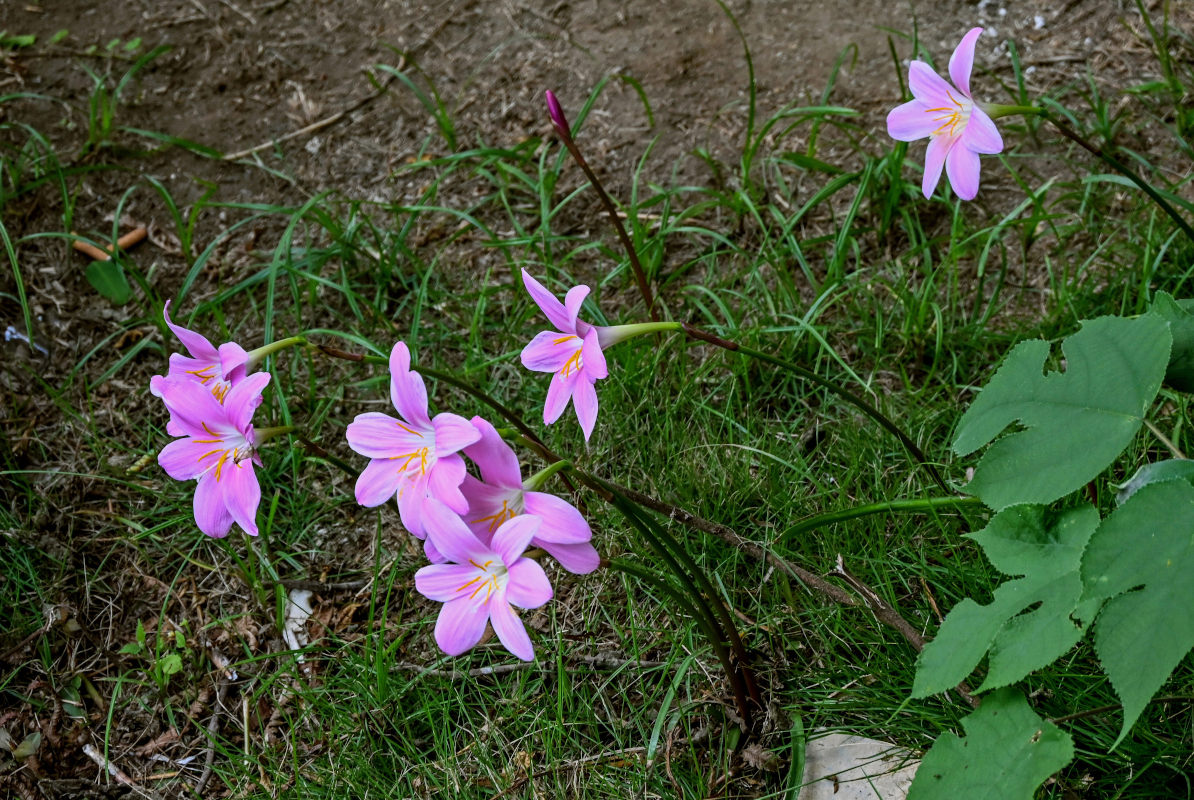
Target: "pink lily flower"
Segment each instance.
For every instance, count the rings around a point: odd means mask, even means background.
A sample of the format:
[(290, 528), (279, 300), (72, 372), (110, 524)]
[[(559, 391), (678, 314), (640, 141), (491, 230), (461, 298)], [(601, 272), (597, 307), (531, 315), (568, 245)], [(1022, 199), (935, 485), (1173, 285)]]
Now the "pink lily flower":
[(416, 589), (431, 600), (444, 603), (435, 626), (435, 640), (443, 651), (453, 656), (462, 654), (478, 644), (489, 622), (503, 646), (515, 656), (525, 661), (534, 660), (534, 648), (523, 624), (511, 606), (532, 609), (540, 607), (553, 597), (552, 587), (542, 568), (536, 561), (522, 556), (539, 526), (538, 518), (526, 516), (516, 517), (500, 525), (487, 545), (475, 537), (457, 514), (434, 499), (426, 503), (424, 520), (429, 539), (449, 563), (435, 564), (421, 568), (415, 575)]
[(254, 412), (262, 401), (262, 392), (272, 377), (267, 373), (255, 373), (237, 382), (220, 400), (190, 377), (171, 376), (158, 382), (159, 393), (170, 412), (175, 435), (183, 437), (169, 443), (159, 454), (158, 461), (165, 471), (176, 480), (198, 480), (193, 503), (196, 522), (203, 534), (218, 538), (226, 537), (234, 521), (249, 535), (257, 536), (259, 531), (255, 519), (261, 494), (254, 466), (262, 463), (256, 451), (258, 439), (251, 421)]
[[(346, 434), (349, 445), (356, 452), (371, 459), (356, 483), (356, 499), (362, 506), (371, 507), (383, 504), (396, 494), (402, 525), (419, 539), (426, 539), (423, 521), (425, 505), (430, 497), (436, 498), (458, 514), (467, 513), (468, 505), (459, 488), (467, 472), (459, 450), (479, 440), (480, 434), (469, 421), (455, 414), (445, 413), (429, 418), (426, 388), (421, 375), (410, 368), (410, 353), (404, 342), (394, 344), (390, 357), (391, 400), (401, 419), (378, 412), (361, 413), (349, 424)], [(441, 560), (430, 543), (424, 547), (432, 561)]]
[(170, 356), (167, 376), (152, 376), (150, 384), (151, 394), (161, 397), (162, 382), (170, 378), (181, 377), (197, 381), (206, 386), (216, 399), (222, 402), (229, 390), (247, 375), (251, 357), (238, 343), (230, 342), (221, 345), (218, 349), (203, 335), (173, 323), (169, 315), (169, 300), (162, 311), (167, 325), (187, 350), (190, 357), (175, 352)]
[(517, 457), (514, 451), (501, 437), (493, 425), (476, 415), (471, 421), (480, 434), (479, 441), (465, 448), (463, 452), (479, 466), (483, 481), (467, 474), (461, 488), (469, 504), (468, 513), (462, 517), (472, 532), (481, 543), (488, 546), (499, 528), (510, 519), (524, 515), (539, 518), (540, 524), (529, 546), (540, 548), (556, 559), (565, 570), (577, 574), (592, 573), (600, 564), (600, 558), (591, 543), (592, 533), (588, 523), (575, 507), (557, 496), (532, 490), (533, 479), (523, 483)]
[(557, 330), (539, 332), (521, 353), (521, 361), (526, 368), (534, 371), (554, 373), (548, 391), (544, 411), (544, 424), (552, 424), (559, 418), (571, 399), (587, 442), (594, 428), (598, 409), (595, 381), (609, 376), (599, 329), (577, 318), (581, 305), (591, 289), (583, 284), (569, 290), (563, 304), (523, 268), (523, 281), (532, 298)]
[(1003, 150), (1003, 141), (989, 114), (972, 99), (969, 83), (974, 60), (975, 44), (983, 29), (976, 26), (966, 34), (951, 56), (948, 67), (953, 86), (937, 75), (927, 63), (917, 60), (910, 62), (909, 83), (914, 99), (895, 108), (887, 117), (888, 133), (895, 139), (909, 142), (929, 137), (922, 189), (926, 199), (930, 197), (940, 178), (943, 166), (955, 191), (960, 198), (970, 200), (976, 196), (980, 180), (980, 154), (997, 154)]

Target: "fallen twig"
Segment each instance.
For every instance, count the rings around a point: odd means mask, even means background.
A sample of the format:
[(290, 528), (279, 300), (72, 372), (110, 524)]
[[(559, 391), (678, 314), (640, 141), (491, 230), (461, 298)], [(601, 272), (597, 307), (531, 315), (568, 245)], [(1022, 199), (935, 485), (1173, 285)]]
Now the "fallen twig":
[(215, 754), (215, 738), (219, 730), (220, 718), (230, 682), (223, 668), (218, 670), (216, 698), (212, 708), (212, 715), (208, 723), (207, 730), (208, 742), (205, 759), (204, 769), (195, 787), (195, 793), (201, 796), (212, 774)]
[[(126, 250), (143, 241), (149, 233), (145, 227), (138, 227), (117, 239), (115, 248), (101, 249), (79, 238), (74, 238), (72, 244), (74, 249), (87, 255), (95, 261), (110, 261), (116, 250)], [(75, 237), (79, 235), (72, 233)]]

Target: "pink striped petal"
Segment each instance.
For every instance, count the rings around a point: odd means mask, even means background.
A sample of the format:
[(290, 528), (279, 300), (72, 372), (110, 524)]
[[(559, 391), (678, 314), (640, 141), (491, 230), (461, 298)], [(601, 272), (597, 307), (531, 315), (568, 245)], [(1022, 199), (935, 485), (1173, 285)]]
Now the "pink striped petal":
[(478, 570), (471, 565), (442, 563), (426, 566), (418, 570), (415, 575), (416, 590), (432, 601), (445, 602), (452, 600), (459, 596), (461, 587), (467, 584), (477, 576)]
[(390, 459), (372, 459), (362, 472), (355, 485), (355, 496), (358, 503), (366, 507), (375, 507), (383, 504), (393, 498), (398, 489), (402, 474)]
[(521, 472), (517, 456), (509, 444), (504, 441), (493, 425), (480, 416), (473, 416), (471, 423), (479, 434), (478, 440), (464, 449), (464, 453), (476, 464), (480, 471), (482, 479), (487, 483), (498, 487), (521, 488)]
[(253, 414), (263, 401), (262, 392), (272, 379), (270, 373), (259, 372), (246, 377), (234, 386), (224, 398), (224, 408), (230, 425), (240, 432), (244, 432), (250, 424)]
[(194, 495), (193, 508), (197, 525), (204, 534), (216, 538), (224, 538), (229, 532), (233, 523), (233, 517), (228, 510), (214, 474), (209, 472), (200, 478)]
[(541, 548), (557, 561), (563, 569), (574, 574), (588, 574), (596, 570), (600, 565), (600, 557), (591, 542), (586, 542), (574, 544), (561, 544), (542, 541), (537, 537), (532, 540), (532, 546)]
[(930, 136), (940, 125), (923, 101), (914, 99), (895, 108), (888, 114), (887, 121), (888, 134), (895, 140), (909, 142)]
[(407, 423), (419, 430), (428, 430), (432, 428), (428, 413), (428, 403), (425, 385), (421, 375), (410, 368), (410, 352), (404, 342), (399, 341), (393, 347), (389, 363), (391, 375), (391, 399), (395, 408)]
[(437, 415), (432, 422), (435, 439), (435, 456), (442, 458), (458, 452), (479, 440), (481, 434), (470, 421), (458, 415), (444, 412)]
[(467, 564), (470, 560), (480, 564), (496, 559), (495, 554), (475, 537), (460, 517), (448, 507), (434, 498), (429, 498), (423, 508), (425, 530), (428, 539), (447, 560), (460, 564)]
[(459, 455), (453, 454), (437, 460), (427, 473), (427, 490), (429, 495), (437, 499), (458, 514), (465, 514), (469, 509), (468, 502), (460, 490), (461, 484), (466, 474), (466, 468), (463, 460)]
[(523, 609), (535, 609), (547, 603), (553, 596), (553, 590), (541, 565), (533, 559), (524, 558), (516, 561), (508, 569), (508, 581), (506, 589), (506, 597), (509, 602)]
[(260, 486), (254, 471), (252, 461), (246, 458), (238, 464), (227, 462), (222, 467), (219, 480), (225, 504), (234, 521), (249, 535), (257, 536), (259, 532), (256, 520), (256, 516), (261, 496)]
[(230, 342), (220, 345), (218, 351), (218, 358), (223, 378), (233, 385), (245, 377), (247, 370), (247, 364), (249, 360), (249, 354), (238, 344), (234, 342)]
[(459, 655), (469, 650), (479, 642), (489, 620), (489, 610), (486, 605), (465, 599), (457, 599), (445, 603), (441, 609), (435, 628), (435, 638), (438, 645), (448, 655)]
[(590, 541), (592, 534), (590, 527), (578, 510), (564, 499), (547, 493), (527, 491), (524, 495), (524, 508), (526, 514), (540, 517), (541, 524), (534, 538), (538, 542), (554, 542), (562, 544), (572, 544)]
[(984, 29), (980, 27), (976, 27), (967, 32), (952, 54), (948, 65), (949, 73), (953, 82), (967, 97), (971, 97), (970, 81), (974, 60), (976, 42)]
[(980, 160), (978, 155), (959, 143), (950, 149), (946, 162), (946, 169), (949, 180), (955, 192), (961, 199), (970, 200), (976, 197), (980, 181)]
[(584, 336), (582, 348), (582, 360), (583, 370), (590, 379), (603, 379), (609, 376), (606, 360), (598, 340), (598, 333), (596, 329), (592, 329)]
[(186, 434), (178, 434), (171, 431), (172, 435), (187, 435), (202, 439), (211, 439), (213, 432), (221, 436), (234, 430), (227, 420), (227, 413), (207, 388), (197, 381), (176, 377), (167, 377), (157, 383), (162, 399), (171, 415), (171, 423), (175, 430), (181, 430)]
[(532, 299), (552, 324), (561, 332), (574, 333), (573, 324), (576, 315), (571, 315), (562, 303), (549, 291), (544, 287), (523, 268), (522, 273), (524, 285)]
[(575, 383), (572, 397), (577, 417), (580, 423), (586, 442), (588, 441), (594, 428), (598, 410), (598, 401), (593, 381), (583, 377)]
[(939, 181), (952, 140), (942, 135), (931, 139), (928, 145), (926, 156), (926, 160), (922, 182), (922, 191), (927, 200), (931, 197)]
[(428, 492), (428, 476), (424, 473), (416, 472), (412, 473), (404, 472), (398, 485), (397, 492), (397, 502), (399, 509), (400, 519), (404, 528), (418, 539), (426, 539), (424, 521), (424, 510)]
[(927, 108), (950, 107), (957, 105), (957, 99), (951, 86), (942, 78), (926, 63), (915, 59), (910, 65), (909, 72), (909, 86), (915, 98), (925, 103)]
[(163, 310), (163, 317), (167, 325), (183, 345), (192, 357), (206, 364), (216, 363), (219, 359), (217, 350), (207, 338), (196, 332), (192, 331), (174, 323), (169, 315), (170, 301), (166, 301)]
[(585, 285), (578, 285), (571, 288), (567, 293), (564, 302), (565, 309), (569, 320), (569, 326), (559, 330), (574, 333), (583, 337), (587, 332), (578, 328), (578, 315), (584, 300), (590, 292), (590, 288)]
[(357, 416), (346, 428), (346, 438), (351, 448), (359, 454), (370, 458), (381, 459), (404, 458), (431, 444), (432, 436), (430, 432), (417, 430), (387, 414), (379, 412), (367, 412)]
[(538, 517), (527, 515), (521, 515), (508, 520), (501, 525), (493, 536), (490, 546), (493, 552), (497, 554), (505, 565), (509, 566), (520, 558), (540, 526), (540, 521)]
[(550, 331), (544, 331), (537, 334), (523, 349), (520, 356), (521, 361), (525, 368), (538, 372), (558, 372), (584, 343), (576, 335)]
[(499, 640), (508, 651), (523, 661), (532, 661), (534, 657), (534, 648), (522, 622), (505, 599), (500, 597), (495, 597), (490, 604), (490, 620)]
[(971, 111), (969, 119), (961, 137), (961, 145), (976, 153), (985, 154), (996, 154), (1003, 151), (1003, 140), (992, 119), (981, 109), (976, 106)]
[(213, 448), (213, 444), (196, 442), (194, 438), (176, 439), (166, 445), (159, 454), (158, 461), (160, 465), (170, 477), (176, 480), (189, 480), (197, 478), (205, 472), (207, 467), (202, 461), (204, 456), (208, 455)]
[(584, 382), (580, 373), (574, 372), (566, 378), (557, 372), (551, 379), (545, 403), (544, 414), (544, 422), (549, 425), (554, 423), (562, 414), (572, 396), (574, 388), (579, 382)]

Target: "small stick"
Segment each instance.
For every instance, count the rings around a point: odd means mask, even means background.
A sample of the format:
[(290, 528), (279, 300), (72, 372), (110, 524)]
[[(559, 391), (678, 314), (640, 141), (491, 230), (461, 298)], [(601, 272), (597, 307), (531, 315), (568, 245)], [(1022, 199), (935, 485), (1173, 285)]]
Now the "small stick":
[[(89, 256), (95, 261), (110, 261), (114, 252), (113, 248), (101, 249), (81, 239), (77, 238), (72, 241), (72, 246), (77, 250)], [(116, 249), (124, 250), (128, 249), (144, 240), (148, 234), (146, 227), (139, 227), (117, 239), (116, 244)], [(75, 237), (79, 235), (72, 232)]]
[(218, 685), (215, 702), (212, 707), (212, 714), (207, 727), (207, 733), (209, 740), (206, 752), (204, 769), (195, 787), (195, 794), (201, 795), (212, 775), (215, 755), (215, 738), (219, 729), (220, 717), (228, 689), (229, 681), (224, 671), (220, 668), (219, 672)]
[(117, 783), (128, 786), (136, 786), (133, 780), (117, 767), (92, 745), (89, 743), (82, 746), (83, 753), (100, 767), (106, 771)]

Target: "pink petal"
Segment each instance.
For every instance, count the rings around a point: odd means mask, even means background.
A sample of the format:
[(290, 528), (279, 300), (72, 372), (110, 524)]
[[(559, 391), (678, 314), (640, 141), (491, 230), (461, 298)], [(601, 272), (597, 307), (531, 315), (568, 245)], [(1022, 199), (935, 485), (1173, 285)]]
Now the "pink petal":
[(939, 181), (952, 140), (943, 136), (938, 136), (931, 139), (928, 146), (922, 184), (922, 190), (926, 199), (931, 198), (934, 190)]
[(574, 388), (579, 382), (584, 382), (579, 372), (573, 372), (569, 377), (564, 377), (558, 372), (552, 377), (547, 394), (544, 411), (544, 424), (553, 424), (563, 412), (572, 396)]
[(214, 448), (212, 443), (198, 443), (192, 438), (174, 440), (166, 445), (159, 454), (158, 461), (161, 467), (175, 480), (190, 480), (199, 477), (208, 467), (202, 463), (202, 458)]
[(254, 471), (252, 461), (246, 459), (237, 464), (226, 462), (222, 467), (219, 479), (220, 487), (223, 493), (225, 504), (234, 521), (247, 533), (252, 536), (258, 536), (256, 516), (261, 497), (260, 485)]
[(432, 422), (435, 439), (435, 455), (440, 458), (456, 453), (480, 440), (480, 433), (470, 421), (458, 415), (449, 413), (439, 413)]
[(468, 502), (460, 490), (461, 484), (466, 474), (466, 468), (463, 460), (459, 455), (453, 454), (436, 460), (427, 473), (427, 490), (430, 495), (446, 505), (458, 514), (465, 514), (469, 509)]
[(527, 515), (521, 515), (508, 520), (501, 525), (493, 536), (490, 547), (502, 560), (508, 567), (520, 558), (540, 526), (541, 522), (538, 517)]
[(433, 498), (429, 498), (423, 506), (424, 524), (428, 539), (447, 560), (460, 564), (467, 564), (470, 560), (479, 564), (496, 559), (492, 551), (481, 544), (458, 515), (445, 505)]
[(228, 342), (219, 347), (218, 354), (222, 375), (229, 383), (235, 384), (245, 377), (249, 354), (238, 344), (234, 342)]
[(566, 334), (555, 331), (544, 331), (537, 334), (523, 349), (520, 357), (522, 363), (527, 369), (538, 372), (558, 372), (584, 343), (581, 339), (572, 334)]
[(461, 587), (473, 580), (479, 573), (476, 567), (466, 564), (449, 564), (445, 563), (426, 566), (418, 570), (415, 575), (416, 590), (432, 601), (445, 602), (452, 600), (459, 596)]
[(425, 556), (432, 564), (441, 564), (446, 562), (447, 558), (441, 554), (430, 539), (425, 539), (423, 545)]
[(548, 319), (559, 331), (567, 333), (575, 333), (573, 323), (576, 315), (570, 315), (563, 304), (524, 269), (522, 271), (524, 285), (532, 299)]
[(590, 288), (585, 285), (577, 285), (567, 292), (564, 302), (565, 310), (569, 319), (569, 327), (559, 329), (563, 331), (575, 332), (577, 335), (584, 336), (587, 331), (579, 329), (577, 317), (584, 300), (590, 292)]
[(407, 457), (432, 444), (432, 434), (426, 431), (420, 432), (389, 415), (379, 412), (367, 412), (356, 416), (346, 429), (346, 438), (351, 448), (360, 455), (376, 459), (402, 459), (395, 465), (400, 467)]
[[(202, 439), (211, 439), (211, 431), (204, 428), (205, 423), (218, 434), (233, 431), (232, 427), (227, 421), (227, 412), (213, 396), (207, 388), (197, 381), (184, 378), (168, 377), (157, 383), (161, 397), (171, 415), (171, 426), (187, 435)], [(218, 429), (212, 425), (219, 425)]]
[(548, 602), (553, 597), (553, 591), (549, 581), (541, 565), (533, 559), (525, 558), (515, 561), (508, 569), (509, 576), (506, 591), (506, 598), (511, 603), (525, 609), (535, 609)]
[(603, 379), (608, 377), (607, 363), (600, 345), (596, 329), (592, 329), (584, 336), (582, 348), (582, 369), (590, 379)]
[(983, 28), (977, 26), (968, 31), (950, 57), (948, 68), (952, 81), (967, 97), (971, 96), (970, 85), (969, 85), (974, 59), (976, 41), (983, 32)]
[(956, 99), (953, 88), (926, 63), (915, 59), (910, 65), (909, 74), (909, 85), (915, 98), (925, 103), (926, 108), (951, 107), (957, 105)]
[(362, 472), (355, 485), (355, 494), (358, 504), (367, 507), (375, 507), (383, 504), (393, 498), (398, 489), (402, 474), (390, 459), (373, 459)]
[(243, 379), (232, 388), (224, 398), (224, 407), (229, 424), (242, 433), (248, 428), (255, 410), (262, 404), (262, 392), (272, 379), (270, 373), (258, 372)]
[(540, 517), (541, 525), (534, 538), (539, 542), (554, 542), (564, 544), (572, 544), (590, 541), (592, 534), (590, 527), (578, 510), (564, 499), (547, 493), (537, 492), (525, 492), (524, 497), (524, 509), (526, 514)]
[(466, 599), (457, 599), (445, 603), (440, 612), (435, 629), (435, 639), (440, 648), (449, 655), (460, 655), (475, 646), (479, 642), (489, 620), (489, 610), (486, 604)]
[(204, 534), (216, 538), (222, 538), (228, 535), (233, 523), (233, 517), (225, 505), (223, 495), (214, 474), (209, 472), (200, 479), (196, 488), (193, 504), (194, 513), (197, 525)]
[(200, 334), (175, 324), (169, 316), (170, 301), (167, 301), (163, 309), (163, 316), (167, 325), (191, 355), (194, 358), (205, 363), (216, 363), (218, 359), (218, 354), (216, 349), (207, 338)]
[(971, 111), (967, 124), (961, 136), (961, 145), (976, 153), (987, 154), (996, 154), (1003, 151), (1003, 140), (992, 119), (981, 109), (975, 106)]
[(514, 655), (524, 661), (532, 661), (534, 657), (534, 648), (523, 624), (506, 600), (500, 597), (495, 597), (490, 604), (490, 617), (494, 630), (503, 646)]
[(911, 142), (931, 135), (940, 125), (923, 101), (914, 99), (895, 108), (888, 114), (887, 125), (889, 136), (899, 141)]
[(588, 574), (596, 570), (600, 565), (600, 557), (596, 550), (590, 542), (586, 542), (574, 544), (561, 544), (541, 541), (537, 536), (532, 542), (532, 546), (541, 548), (559, 563), (565, 570), (574, 574)]
[(950, 149), (946, 162), (947, 175), (954, 190), (961, 199), (970, 200), (976, 196), (979, 187), (980, 175), (980, 160), (978, 155), (959, 143)]
[(419, 430), (429, 430), (432, 426), (427, 412), (428, 404), (425, 384), (420, 374), (410, 369), (410, 353), (404, 342), (399, 341), (393, 347), (390, 358), (391, 386), (391, 399), (395, 408), (407, 423), (412, 427)]
[(403, 472), (397, 488), (397, 501), (402, 525), (406, 530), (417, 538), (426, 539), (424, 523), (424, 512), (428, 489), (428, 477), (425, 473), (417, 472)]
[(476, 464), (480, 471), (482, 479), (487, 483), (498, 487), (521, 488), (521, 470), (516, 453), (501, 437), (493, 425), (480, 416), (474, 416), (471, 421), (479, 436), (478, 440), (464, 449), (465, 454)]
[(572, 394), (576, 414), (582, 428), (586, 442), (588, 441), (594, 428), (598, 410), (598, 401), (593, 381), (583, 378), (577, 381)]
[(462, 517), (475, 536), (484, 544), (488, 546), (498, 526), (508, 518), (506, 509), (512, 510), (515, 515), (521, 513), (521, 490), (486, 484), (467, 474), (461, 485), (461, 491), (468, 503), (468, 510)]

